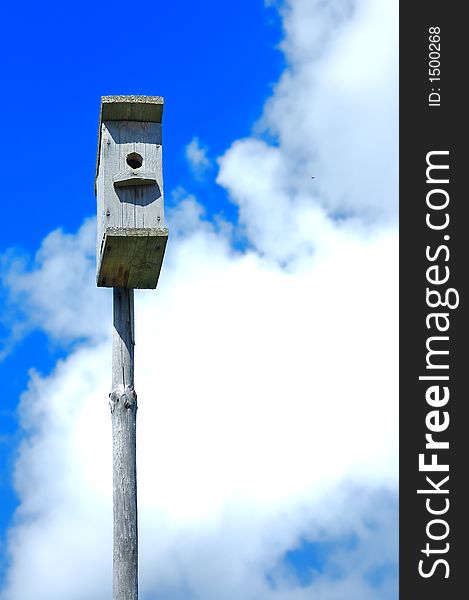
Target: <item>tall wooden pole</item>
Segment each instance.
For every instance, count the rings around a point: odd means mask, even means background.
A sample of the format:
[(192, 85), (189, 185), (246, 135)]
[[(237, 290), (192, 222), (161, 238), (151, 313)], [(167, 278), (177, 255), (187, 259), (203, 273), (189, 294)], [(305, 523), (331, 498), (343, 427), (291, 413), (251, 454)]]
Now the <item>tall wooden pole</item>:
[(113, 457), (113, 600), (138, 600), (138, 548), (136, 458), (136, 425), (137, 399), (134, 387), (134, 289), (156, 289), (168, 236), (168, 230), (164, 225), (164, 205), (162, 159), (162, 120), (164, 100), (161, 96), (116, 96), (101, 97), (95, 187), (97, 202), (97, 286), (113, 288), (113, 327), (112, 390), (110, 396), (112, 419)]
[(138, 545), (137, 512), (136, 449), (136, 423), (137, 399), (134, 387), (134, 289), (113, 288), (113, 345), (112, 368), (112, 391), (110, 395), (110, 403), (112, 418), (113, 452), (113, 600), (138, 600)]

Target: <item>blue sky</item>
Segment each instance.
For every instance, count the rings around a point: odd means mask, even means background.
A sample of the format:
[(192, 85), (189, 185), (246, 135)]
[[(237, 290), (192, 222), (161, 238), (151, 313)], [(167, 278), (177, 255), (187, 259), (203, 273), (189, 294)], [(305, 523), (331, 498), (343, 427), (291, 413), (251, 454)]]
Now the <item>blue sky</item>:
[[(164, 95), (163, 148), (165, 207), (171, 235), (159, 290), (140, 293), (137, 303), (137, 391), (139, 395), (141, 586), (143, 600), (209, 598), (396, 598), (397, 549), (397, 10), (391, 0), (320, 3), (301, 0), (270, 3), (242, 0), (232, 5), (208, 0), (202, 2), (86, 3), (69, 9), (62, 4), (8, 6), (0, 38), (5, 65), (2, 80), (4, 194), (2, 205), (0, 366), (4, 391), (0, 413), (0, 600), (22, 600), (31, 595), (26, 566), (38, 599), (103, 597), (109, 585), (109, 438), (107, 406), (110, 319), (110, 294), (94, 287), (94, 175), (100, 95), (113, 94)], [(78, 561), (88, 576), (75, 582), (73, 566)], [(156, 365), (159, 394), (152, 401)]]
[[(145, 18), (132, 25), (132, 11), (127, 3), (82, 3), (71, 10), (60, 3), (21, 5), (9, 8), (9, 18), (4, 18), (1, 42), (6, 73), (1, 84), (6, 143), (2, 151), (2, 161), (15, 169), (24, 164), (26, 172), (9, 181), (2, 206), (5, 223), (2, 251), (14, 248), (24, 253), (25, 260), (32, 257), (47, 234), (58, 227), (72, 233), (95, 212), (94, 177), (100, 97), (107, 94), (133, 94), (164, 95), (165, 153), (172, 158), (164, 163), (165, 186), (168, 191), (183, 186), (204, 190), (204, 205), (208, 215), (222, 212), (235, 219), (235, 210), (212, 178), (200, 183), (194, 176), (186, 159), (185, 148), (196, 134), (209, 146), (212, 156), (217, 156), (235, 139), (249, 134), (253, 122), (260, 116), (263, 102), (281, 71), (284, 57), (276, 48), (281, 38), (281, 23), (276, 11), (246, 0), (221, 9), (219, 2), (145, 2)], [(30, 366), (46, 373), (63, 353), (62, 347), (50, 343), (41, 331), (32, 331), (0, 365), (8, 391), (2, 435), (12, 435), (15, 427), (14, 411), (19, 395), (26, 387)], [(9, 496), (8, 471), (1, 477), (5, 495)], [(10, 446), (4, 442), (2, 449), (7, 458), (1, 464), (9, 465)], [(4, 525), (10, 514), (2, 509), (0, 522)], [(8, 337), (8, 323), (3, 323), (2, 337)], [(3, 497), (2, 507), (12, 501)], [(169, 193), (165, 204), (172, 205)]]

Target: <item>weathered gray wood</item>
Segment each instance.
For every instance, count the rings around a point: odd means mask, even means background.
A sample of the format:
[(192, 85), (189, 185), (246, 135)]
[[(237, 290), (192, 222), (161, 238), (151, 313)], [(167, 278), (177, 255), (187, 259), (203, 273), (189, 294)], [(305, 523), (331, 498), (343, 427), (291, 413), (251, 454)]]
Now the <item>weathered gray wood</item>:
[(113, 302), (114, 328), (113, 335), (112, 390), (110, 395), (113, 441), (113, 600), (138, 600), (138, 540), (137, 517), (136, 444), (136, 423), (137, 399), (134, 387), (134, 288), (156, 288), (169, 231), (164, 227), (161, 124), (164, 98), (141, 96), (113, 96), (102, 98), (101, 106), (95, 188), (97, 199), (97, 285), (114, 288)]
[(141, 228), (130, 229), (126, 228), (106, 228), (100, 250), (100, 268), (98, 272), (98, 286), (107, 287), (118, 287), (152, 289), (156, 288), (162, 265), (163, 258), (168, 236), (168, 230), (164, 228), (145, 229)]
[[(161, 130), (161, 124), (118, 121), (103, 123), (102, 160), (97, 182), (98, 234), (98, 240), (102, 239), (103, 230), (107, 227), (164, 227), (164, 221)], [(151, 172), (155, 178), (155, 184), (117, 189), (114, 185), (114, 178), (127, 172), (130, 178), (132, 173), (147, 172)], [(143, 162), (141, 169), (132, 169), (126, 162), (126, 157), (134, 152), (142, 156)]]
[(133, 171), (129, 172), (124, 172), (116, 174), (113, 178), (113, 182), (115, 187), (124, 187), (138, 185), (152, 185), (157, 183), (156, 173), (144, 171)]
[[(157, 282), (163, 257), (150, 256), (140, 240), (133, 246), (127, 238), (132, 236), (132, 230), (144, 229), (148, 230), (164, 228), (164, 206), (162, 160), (162, 141), (161, 122), (117, 121), (102, 121), (98, 174), (96, 182), (97, 204), (97, 278), (98, 286), (116, 286), (140, 288), (155, 288)], [(127, 229), (127, 234), (113, 240), (112, 273), (106, 266), (108, 257), (103, 247), (107, 244), (107, 233), (110, 228)], [(165, 244), (153, 245), (149, 242), (148, 247), (156, 252), (164, 252)], [(139, 158), (141, 166), (131, 166), (135, 157)], [(133, 276), (128, 280), (126, 275), (132, 272)], [(122, 241), (123, 249), (117, 248)]]
[(135, 121), (161, 123), (164, 104), (164, 98), (160, 96), (103, 96), (101, 99), (100, 114), (98, 132), (98, 145), (96, 167), (96, 180), (98, 175), (100, 164), (100, 155), (102, 131), (102, 124), (106, 121)]
[(113, 296), (113, 326), (112, 387), (110, 402), (112, 418), (113, 454), (113, 600), (138, 600), (138, 547), (136, 457), (136, 423), (137, 399), (134, 387), (134, 291), (123, 288), (115, 288)]
[(160, 96), (153, 96), (131, 95), (129, 96), (116, 95), (112, 96), (103, 96), (101, 100), (101, 121), (131, 121), (154, 122), (161, 123), (164, 104), (164, 99)]

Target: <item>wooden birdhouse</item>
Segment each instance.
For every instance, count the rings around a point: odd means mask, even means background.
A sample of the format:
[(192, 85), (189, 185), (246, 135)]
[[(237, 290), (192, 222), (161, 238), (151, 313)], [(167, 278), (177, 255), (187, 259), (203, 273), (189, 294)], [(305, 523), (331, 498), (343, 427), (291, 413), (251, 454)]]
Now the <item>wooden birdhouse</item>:
[(156, 288), (169, 231), (164, 226), (164, 204), (162, 170), (162, 126), (163, 98), (156, 96), (104, 96), (101, 101), (95, 191), (97, 198), (97, 285), (105, 287), (146, 288)]

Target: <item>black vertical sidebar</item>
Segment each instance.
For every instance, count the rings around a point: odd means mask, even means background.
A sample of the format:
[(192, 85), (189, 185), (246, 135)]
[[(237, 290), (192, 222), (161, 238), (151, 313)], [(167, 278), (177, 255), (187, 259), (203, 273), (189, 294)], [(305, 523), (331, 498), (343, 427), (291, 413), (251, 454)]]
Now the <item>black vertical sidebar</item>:
[(468, 113), (463, 91), (469, 78), (468, 25), (462, 14), (464, 3), (428, 1), (400, 4), (400, 272), (400, 600), (465, 598), (466, 581), (469, 577), (468, 547), (469, 537), (469, 437), (468, 398), (469, 376), (467, 282), (469, 275), (469, 221), (466, 216), (469, 197), (464, 181), (469, 178), (469, 154), (464, 141), (469, 136)]

